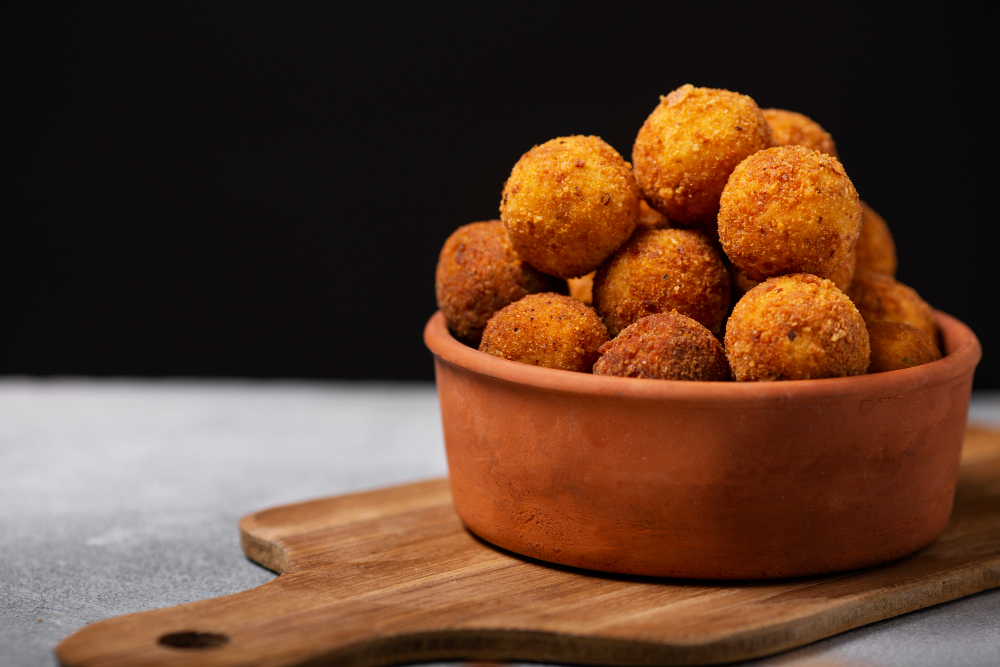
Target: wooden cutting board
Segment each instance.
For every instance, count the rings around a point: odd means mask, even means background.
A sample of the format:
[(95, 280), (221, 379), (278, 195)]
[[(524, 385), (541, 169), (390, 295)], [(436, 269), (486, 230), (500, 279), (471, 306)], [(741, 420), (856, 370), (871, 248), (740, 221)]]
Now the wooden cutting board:
[(261, 587), (230, 596), (110, 619), (85, 627), (59, 644), (56, 650), (62, 665), (327, 665), (369, 665), (447, 659), (512, 660), (619, 665), (709, 664), (757, 657), (796, 647), (864, 624), (1000, 586), (1000, 432), (970, 429), (966, 440), (954, 513), (946, 532), (926, 550), (892, 564), (844, 574), (812, 578), (735, 584), (604, 575), (547, 565), (492, 548), (465, 531), (453, 510), (445, 479), (275, 508), (249, 515), (240, 524), (246, 555), (282, 575)]

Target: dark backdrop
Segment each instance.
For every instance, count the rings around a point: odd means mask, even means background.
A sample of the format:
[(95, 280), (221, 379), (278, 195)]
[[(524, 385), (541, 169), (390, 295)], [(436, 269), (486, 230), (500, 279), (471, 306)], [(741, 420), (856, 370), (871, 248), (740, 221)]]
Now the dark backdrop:
[(829, 129), (860, 195), (887, 219), (898, 243), (901, 279), (933, 304), (969, 322), (985, 346), (976, 386), (1000, 387), (996, 276), (997, 40), (986, 17), (960, 13), (878, 16), (867, 10), (820, 11), (804, 3), (770, 11), (744, 3), (742, 9), (671, 3), (548, 4), (507, 2), (494, 4), (214, 3), (122, 4), (35, 11), (16, 20), (15, 93), (7, 103), (19, 116), (7, 129), (16, 145), (3, 253), (3, 373), (430, 379), (432, 362), (420, 339), (424, 321), (434, 310), (433, 273), (440, 245), (455, 227), (496, 216), (501, 186), (517, 158), (534, 144), (570, 133), (599, 134), (629, 159), (634, 135), (661, 95), (686, 82), (751, 94), (760, 105), (804, 111)]

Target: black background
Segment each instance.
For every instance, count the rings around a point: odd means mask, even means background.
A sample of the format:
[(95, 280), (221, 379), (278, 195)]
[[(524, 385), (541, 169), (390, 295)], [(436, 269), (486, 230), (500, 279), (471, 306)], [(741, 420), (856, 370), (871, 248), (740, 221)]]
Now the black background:
[(433, 274), (440, 245), (462, 223), (497, 217), (500, 189), (514, 162), (534, 144), (571, 133), (600, 135), (629, 159), (634, 135), (661, 95), (685, 83), (746, 92), (760, 104), (806, 112), (833, 134), (845, 167), (863, 198), (887, 219), (898, 243), (900, 280), (972, 326), (985, 346), (976, 387), (1000, 387), (1000, 338), (997, 333), (997, 56), (991, 20), (966, 13), (872, 15), (872, 10), (741, 4), (741, 9), (670, 3), (542, 4), (509, 2), (492, 4), (231, 3), (102, 5), (33, 12), (17, 19), (9, 136), (13, 144), (9, 218), (3, 225), (3, 373), (430, 379), (433, 365), (421, 339), (422, 326), (434, 309)]

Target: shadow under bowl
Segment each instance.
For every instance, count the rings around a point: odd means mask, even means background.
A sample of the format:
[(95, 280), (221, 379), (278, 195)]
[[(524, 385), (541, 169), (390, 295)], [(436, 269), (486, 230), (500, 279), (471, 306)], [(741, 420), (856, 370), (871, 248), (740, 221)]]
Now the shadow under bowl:
[(944, 529), (951, 512), (975, 366), (981, 357), (981, 346), (972, 331), (957, 319), (936, 311), (945, 357), (912, 369), (856, 377), (762, 383), (669, 381), (597, 376), (525, 365), (484, 354), (452, 338), (440, 311), (429, 320), (423, 336), (434, 357), (453, 500), (459, 516), (474, 534), (507, 550), (562, 565), (618, 573), (687, 578), (750, 579), (813, 575), (871, 566), (908, 555), (932, 542)]

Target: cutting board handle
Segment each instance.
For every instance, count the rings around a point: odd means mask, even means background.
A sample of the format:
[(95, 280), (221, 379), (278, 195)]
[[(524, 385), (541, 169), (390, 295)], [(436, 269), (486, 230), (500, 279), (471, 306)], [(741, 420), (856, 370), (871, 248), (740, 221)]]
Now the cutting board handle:
[[(359, 621), (364, 611), (357, 601), (345, 604), (338, 614), (335, 594), (309, 573), (287, 573), (262, 586), (229, 596), (114, 618), (89, 625), (67, 638), (55, 648), (58, 659), (63, 666), (142, 665), (244, 665), (248, 664), (282, 666), (302, 665), (335, 658), (338, 663), (372, 663), (370, 651), (387, 654), (401, 649), (406, 653), (405, 645), (422, 642), (420, 629), (409, 622), (406, 630), (393, 624), (393, 614), (383, 614), (377, 625)], [(313, 615), (302, 613), (311, 606), (317, 612)], [(284, 640), (275, 641), (276, 632)], [(381, 662), (392, 656), (382, 655)]]

